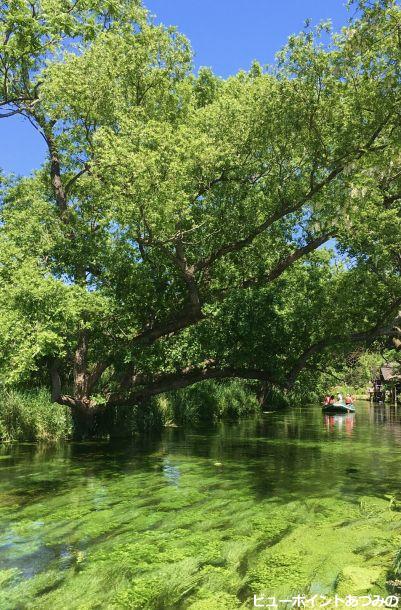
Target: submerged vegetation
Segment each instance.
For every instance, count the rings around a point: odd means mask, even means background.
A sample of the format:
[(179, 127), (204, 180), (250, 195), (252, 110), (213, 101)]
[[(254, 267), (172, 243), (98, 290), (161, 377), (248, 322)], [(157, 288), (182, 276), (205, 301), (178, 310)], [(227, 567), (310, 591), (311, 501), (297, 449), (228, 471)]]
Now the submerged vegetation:
[(391, 426), (371, 421), (368, 408), (361, 405), (351, 439), (348, 429), (337, 424), (322, 429), (321, 414), (314, 410), (296, 409), (234, 424), (219, 424), (217, 428), (193, 432), (170, 429), (159, 439), (148, 438), (134, 444), (72, 444), (55, 447), (9, 447), (0, 453), (3, 464), (0, 543), (9, 545), (0, 562), (0, 605), (4, 610), (25, 607), (41, 610), (60, 608), (159, 610), (226, 610), (251, 608), (253, 594), (288, 597), (293, 594), (388, 595), (388, 581), (398, 579), (394, 566), (401, 541), (399, 419)]

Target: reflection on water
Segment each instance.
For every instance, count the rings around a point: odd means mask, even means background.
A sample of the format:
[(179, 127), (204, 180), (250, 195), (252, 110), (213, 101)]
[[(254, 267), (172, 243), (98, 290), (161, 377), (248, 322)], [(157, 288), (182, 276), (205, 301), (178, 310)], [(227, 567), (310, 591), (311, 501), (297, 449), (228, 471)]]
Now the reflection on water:
[(9, 608), (190, 608), (194, 610), (225, 608), (250, 608), (252, 593), (331, 592), (363, 585), (366, 590), (384, 591), (398, 546), (401, 521), (401, 408), (360, 404), (355, 415), (324, 415), (317, 406), (265, 414), (260, 419), (220, 424), (213, 428), (198, 430), (167, 429), (160, 437), (142, 437), (131, 442), (67, 444), (56, 447), (21, 445), (2, 447), (0, 454), (0, 609)]
[(336, 429), (340, 431), (344, 428), (346, 435), (351, 437), (355, 423), (355, 414), (353, 413), (343, 415), (342, 414), (324, 415), (324, 421), (326, 429), (330, 432), (335, 432)]

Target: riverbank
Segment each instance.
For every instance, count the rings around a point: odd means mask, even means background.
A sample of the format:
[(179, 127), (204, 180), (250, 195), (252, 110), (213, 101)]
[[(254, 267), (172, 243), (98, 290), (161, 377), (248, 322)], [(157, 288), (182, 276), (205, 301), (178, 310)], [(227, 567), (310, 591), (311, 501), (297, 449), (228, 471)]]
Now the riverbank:
[(26, 442), (57, 442), (71, 438), (73, 433), (73, 423), (70, 411), (67, 407), (51, 402), (49, 394), (45, 389), (37, 389), (21, 391), (9, 389), (0, 391), (0, 441), (5, 442), (15, 441)]
[[(258, 413), (260, 408), (255, 389), (249, 384), (239, 381), (231, 381), (227, 383), (218, 383), (207, 381), (181, 391), (160, 396), (144, 404), (127, 407), (100, 409), (94, 417), (93, 428), (90, 432), (91, 438), (129, 437), (138, 433), (159, 431), (166, 426), (201, 425), (216, 422), (222, 419), (237, 419)], [(17, 390), (9, 389), (0, 391), (0, 442), (57, 442), (83, 435), (78, 423), (70, 408), (51, 401), (49, 392), (43, 388), (28, 390)]]

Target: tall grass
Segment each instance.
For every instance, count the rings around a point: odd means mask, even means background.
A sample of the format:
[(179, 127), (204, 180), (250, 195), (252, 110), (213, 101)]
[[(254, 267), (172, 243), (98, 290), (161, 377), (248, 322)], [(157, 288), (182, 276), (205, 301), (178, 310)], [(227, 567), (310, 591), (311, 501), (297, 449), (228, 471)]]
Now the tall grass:
[(57, 441), (72, 438), (86, 438), (129, 437), (139, 433), (159, 431), (167, 424), (186, 425), (200, 425), (217, 421), (221, 419), (236, 419), (254, 414), (260, 409), (254, 388), (249, 384), (239, 381), (221, 383), (206, 381), (180, 391), (154, 398), (149, 402), (122, 408), (102, 408), (96, 413), (90, 430), (81, 430), (79, 418), (72, 415), (69, 408), (52, 402), (48, 392), (44, 389), (21, 390), (13, 389), (0, 389), (0, 441)]
[(48, 392), (43, 389), (28, 390), (22, 391), (3, 388), (0, 392), (0, 440), (5, 441), (54, 441), (66, 439), (72, 435), (72, 420), (69, 409), (64, 406), (51, 402)]
[(165, 406), (165, 416), (178, 425), (211, 423), (220, 419), (236, 419), (252, 415), (260, 410), (260, 406), (256, 396), (256, 392), (251, 384), (247, 384), (239, 380), (225, 382), (206, 381), (170, 394), (166, 396), (167, 408)]

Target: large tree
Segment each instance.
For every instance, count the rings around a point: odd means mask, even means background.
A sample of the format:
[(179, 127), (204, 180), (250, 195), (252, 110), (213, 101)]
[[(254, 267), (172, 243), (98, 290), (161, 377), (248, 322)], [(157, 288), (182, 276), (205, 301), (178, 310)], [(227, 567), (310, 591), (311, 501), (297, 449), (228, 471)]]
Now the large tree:
[[(17, 383), (48, 372), (54, 400), (88, 411), (98, 403), (125, 404), (208, 378), (243, 377), (290, 387), (307, 364), (327, 347), (399, 332), (392, 327), (401, 301), (400, 270), (388, 269), (400, 261), (400, 232), (394, 230), (380, 259), (380, 241), (389, 223), (399, 227), (401, 190), (400, 117), (401, 11), (395, 2), (359, 3), (356, 18), (328, 44), (322, 44), (322, 27), (291, 37), (272, 68), (263, 69), (256, 63), (247, 71), (222, 81), (206, 68), (193, 76), (189, 43), (173, 29), (155, 25), (139, 2), (128, 0), (23, 0), (0, 3), (0, 118), (22, 115), (43, 136), (48, 153), (46, 162), (30, 177), (3, 179), (0, 237), (0, 370), (3, 383)], [(341, 268), (321, 246), (334, 238), (355, 263)]]

